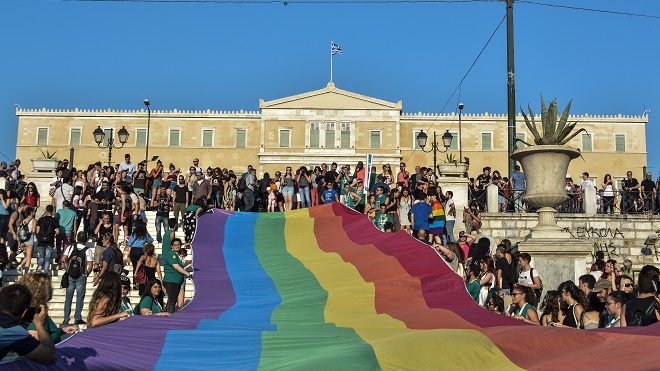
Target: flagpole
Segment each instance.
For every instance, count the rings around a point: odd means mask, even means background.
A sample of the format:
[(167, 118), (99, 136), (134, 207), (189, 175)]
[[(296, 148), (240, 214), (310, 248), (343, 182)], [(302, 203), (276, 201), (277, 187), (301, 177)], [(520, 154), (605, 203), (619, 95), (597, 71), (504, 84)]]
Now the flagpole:
[(333, 41), (331, 41), (331, 46), (330, 51), (331, 49), (330, 58), (330, 81), (331, 83), (333, 78), (332, 69), (333, 69), (332, 62), (332, 49)]

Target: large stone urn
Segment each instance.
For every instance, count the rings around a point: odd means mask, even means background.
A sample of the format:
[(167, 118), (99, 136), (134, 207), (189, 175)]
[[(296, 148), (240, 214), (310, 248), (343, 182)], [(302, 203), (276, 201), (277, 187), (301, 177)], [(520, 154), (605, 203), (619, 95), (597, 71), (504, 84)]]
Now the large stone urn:
[(580, 151), (572, 147), (560, 145), (536, 145), (518, 149), (512, 153), (511, 158), (521, 163), (526, 183), (526, 193), (524, 200), (529, 207), (536, 209), (539, 215), (539, 222), (537, 226), (532, 228), (532, 232), (552, 231), (561, 231), (561, 228), (557, 225), (555, 217), (557, 207), (561, 205), (569, 199), (564, 188), (565, 178), (570, 161), (580, 156)]
[(514, 151), (511, 158), (521, 163), (526, 182), (526, 195), (524, 199), (531, 208), (538, 208), (538, 223), (518, 245), (519, 251), (530, 253), (532, 257), (532, 266), (537, 269), (544, 284), (544, 290), (556, 290), (560, 283), (568, 279), (578, 282), (578, 278), (585, 273), (592, 246), (589, 242), (580, 240), (569, 240), (570, 236), (557, 225), (556, 218), (556, 207), (567, 201), (568, 197), (564, 189), (565, 177), (570, 161), (580, 156), (580, 151), (572, 147), (557, 145), (534, 145)]

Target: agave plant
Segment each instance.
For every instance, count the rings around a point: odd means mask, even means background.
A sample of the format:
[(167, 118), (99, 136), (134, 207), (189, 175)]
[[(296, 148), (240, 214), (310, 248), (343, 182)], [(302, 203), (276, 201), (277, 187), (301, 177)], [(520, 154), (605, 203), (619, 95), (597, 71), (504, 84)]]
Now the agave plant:
[[(570, 100), (560, 118), (558, 118), (557, 100), (555, 98), (547, 109), (542, 96), (541, 98), (541, 118), (542, 136), (538, 131), (534, 118), (534, 114), (530, 106), (528, 106), (530, 116), (528, 117), (521, 107), (521, 111), (527, 127), (534, 137), (534, 144), (539, 145), (565, 145), (573, 138), (582, 132), (588, 133), (583, 127), (574, 132), (573, 131), (578, 122), (568, 122), (568, 118), (571, 105)], [(520, 141), (531, 147), (532, 144), (517, 138), (516, 142)]]
[(47, 149), (45, 153), (41, 148), (40, 151), (44, 159), (52, 159), (56, 158), (54, 157), (57, 152), (57, 150), (51, 153), (50, 153)]
[(459, 160), (454, 153), (447, 153), (446, 156), (446, 160), (444, 161), (443, 162), (456, 165), (459, 161)]

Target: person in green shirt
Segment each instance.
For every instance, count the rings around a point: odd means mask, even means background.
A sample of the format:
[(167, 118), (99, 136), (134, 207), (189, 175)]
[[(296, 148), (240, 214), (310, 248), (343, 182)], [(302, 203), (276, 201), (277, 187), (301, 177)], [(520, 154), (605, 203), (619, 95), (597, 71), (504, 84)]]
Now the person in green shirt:
[[(53, 289), (51, 278), (47, 273), (41, 272), (30, 272), (19, 279), (17, 283), (26, 286), (32, 295), (32, 299), (31, 306), (36, 307), (42, 305), (47, 306), (47, 303), (52, 299)], [(71, 335), (77, 331), (76, 326), (65, 326), (61, 329), (54, 322), (50, 316), (47, 316), (44, 326), (50, 335), (53, 342), (57, 343), (62, 340), (62, 334), (66, 334)], [(37, 330), (34, 322), (30, 322), (27, 328), (28, 333), (36, 337), (37, 335)]]
[(183, 263), (179, 255), (183, 243), (178, 237), (171, 240), (171, 250), (167, 253), (163, 252), (164, 270), (164, 277), (163, 279), (165, 288), (168, 294), (167, 309), (168, 312), (173, 313), (176, 311), (177, 298), (185, 277), (192, 278), (193, 274), (186, 271), (183, 267)]
[(350, 208), (355, 210), (357, 205), (359, 205), (362, 201), (362, 197), (354, 191), (350, 189), (350, 186), (347, 182), (343, 187), (343, 196), (340, 197), (344, 205), (348, 206)]
[(479, 298), (479, 294), (481, 287), (480, 282), (478, 277), (481, 271), (480, 265), (476, 264), (471, 264), (468, 270), (469, 275), (468, 282), (466, 286), (468, 292), (477, 303)]
[(164, 294), (162, 290), (162, 284), (160, 280), (156, 279), (147, 283), (147, 286), (135, 311), (141, 315), (150, 315), (169, 316), (170, 312), (164, 311), (164, 304), (163, 300)]

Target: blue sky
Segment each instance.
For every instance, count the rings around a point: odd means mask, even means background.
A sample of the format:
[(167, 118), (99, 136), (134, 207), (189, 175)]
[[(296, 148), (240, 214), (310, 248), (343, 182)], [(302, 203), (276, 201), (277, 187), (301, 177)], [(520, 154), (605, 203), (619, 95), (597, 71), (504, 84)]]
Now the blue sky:
[[(153, 109), (182, 109), (257, 110), (259, 98), (269, 100), (325, 87), (329, 79), (329, 44), (332, 39), (342, 47), (344, 54), (334, 58), (334, 81), (340, 88), (392, 101), (403, 100), (404, 112), (439, 112), (506, 12), (504, 2), (349, 4), (256, 4), (156, 2), (102, 2), (19, 0), (3, 0), (0, 4), (0, 72), (0, 123), (6, 134), (0, 136), (1, 153), (14, 158), (17, 126), (14, 104), (27, 108), (143, 109), (143, 99), (150, 98)], [(518, 108), (530, 102), (538, 110), (540, 92), (548, 99), (557, 97), (562, 108), (572, 97), (572, 113), (641, 115), (645, 109), (651, 109), (647, 131), (648, 163), (655, 175), (660, 169), (660, 148), (651, 144), (660, 131), (653, 117), (660, 114), (658, 61), (660, 57), (660, 19), (554, 8), (519, 2), (515, 4), (515, 35)], [(465, 103), (465, 113), (506, 113), (506, 25), (505, 21), (461, 87), (460, 100)], [(546, 3), (660, 16), (660, 4), (657, 0), (621, 1), (587, 1), (539, 0)], [(459, 97), (453, 97), (444, 112), (455, 110)]]

